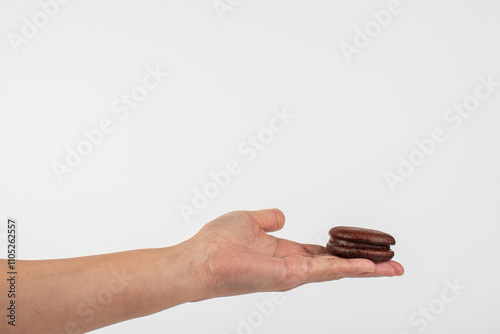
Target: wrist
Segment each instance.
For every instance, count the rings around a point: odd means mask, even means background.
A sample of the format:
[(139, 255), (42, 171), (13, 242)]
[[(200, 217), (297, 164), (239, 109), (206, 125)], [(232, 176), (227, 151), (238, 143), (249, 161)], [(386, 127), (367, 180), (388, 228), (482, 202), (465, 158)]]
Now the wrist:
[[(162, 281), (166, 285), (165, 288), (174, 299), (178, 301), (177, 304), (181, 304), (187, 302), (201, 301), (210, 297), (210, 292), (208, 288), (208, 279), (206, 269), (205, 271), (207, 261), (206, 254), (206, 250), (203, 250), (194, 240), (190, 239), (176, 245), (162, 249), (165, 261), (162, 267), (163, 276)], [(175, 281), (175, 286), (171, 285)]]

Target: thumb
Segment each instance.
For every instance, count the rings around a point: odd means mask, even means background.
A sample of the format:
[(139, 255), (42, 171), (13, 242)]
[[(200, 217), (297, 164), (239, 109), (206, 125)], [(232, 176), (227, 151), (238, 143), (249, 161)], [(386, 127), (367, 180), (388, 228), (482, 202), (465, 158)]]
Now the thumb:
[(283, 228), (285, 221), (285, 217), (282, 211), (278, 209), (274, 208), (273, 209), (269, 209), (253, 211), (247, 211), (246, 213), (258, 224), (260, 228), (267, 232), (271, 232), (279, 230)]

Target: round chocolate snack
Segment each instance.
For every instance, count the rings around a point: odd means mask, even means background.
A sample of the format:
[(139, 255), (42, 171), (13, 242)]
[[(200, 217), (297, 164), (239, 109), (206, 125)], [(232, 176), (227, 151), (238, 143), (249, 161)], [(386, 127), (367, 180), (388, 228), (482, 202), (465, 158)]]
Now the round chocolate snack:
[(391, 235), (380, 231), (356, 227), (338, 226), (329, 230), (330, 239), (326, 246), (327, 251), (333, 255), (345, 258), (365, 258), (371, 260), (376, 263), (387, 261), (393, 258), (394, 253), (390, 248), (391, 245), (395, 245), (396, 241)]

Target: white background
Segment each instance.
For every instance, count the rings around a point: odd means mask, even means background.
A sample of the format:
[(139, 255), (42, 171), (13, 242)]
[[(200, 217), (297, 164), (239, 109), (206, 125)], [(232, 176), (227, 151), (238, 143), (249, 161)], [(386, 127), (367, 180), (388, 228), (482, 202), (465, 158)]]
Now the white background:
[[(210, 1), (70, 1), (16, 53), (9, 39), (9, 33), (21, 34), (23, 16), (29, 19), (41, 9), (37, 1), (0, 1), (0, 220), (14, 217), (20, 222), (19, 256), (24, 259), (62, 258), (172, 245), (192, 236), (202, 225), (227, 211), (279, 207), (288, 218), (284, 229), (275, 235), (304, 243), (326, 243), (328, 229), (336, 225), (353, 225), (379, 229), (396, 236), (395, 259), (405, 265), (405, 276), (397, 278), (344, 280), (305, 286), (284, 294), (284, 301), (253, 333), (419, 333), (425, 326), (425, 333), (497, 333), (498, 327), (496, 303), (499, 299), (500, 256), (498, 242), (500, 211), (500, 88), (455, 130), (442, 120), (444, 112), (475, 92), (479, 76), (500, 78), (500, 2), (496, 1), (401, 1), (402, 11), (348, 62), (340, 47), (342, 42), (353, 44), (356, 26), (362, 29), (373, 19), (370, 12), (386, 9), (389, 1), (242, 1), (220, 18)], [(268, 300), (270, 295), (264, 293), (185, 304), (151, 316), (100, 329), (95, 333), (238, 333), (238, 317), (245, 319), (255, 311), (254, 301)], [(60, 183), (52, 168), (53, 161), (64, 163), (67, 145), (74, 148), (83, 139), (82, 130), (95, 128), (103, 118), (111, 118), (117, 128)], [(235, 159), (242, 162), (243, 171), (204, 208), (187, 223), (180, 214), (179, 205), (191, 203), (194, 189), (200, 189), (210, 180), (208, 172), (222, 170), (228, 161)], [(398, 169), (398, 156), (408, 157), (417, 147), (414, 141), (426, 138), (438, 127), (445, 129), (448, 137), (393, 193), (383, 174)], [(171, 75), (122, 121), (111, 111), (111, 103), (140, 83), (148, 67), (159, 66)], [(236, 148), (269, 124), (273, 108), (286, 109), (297, 117), (250, 163), (246, 163)], [(439, 301), (447, 280), (467, 287), (450, 304)], [(440, 313), (427, 320), (418, 312), (431, 306)]]

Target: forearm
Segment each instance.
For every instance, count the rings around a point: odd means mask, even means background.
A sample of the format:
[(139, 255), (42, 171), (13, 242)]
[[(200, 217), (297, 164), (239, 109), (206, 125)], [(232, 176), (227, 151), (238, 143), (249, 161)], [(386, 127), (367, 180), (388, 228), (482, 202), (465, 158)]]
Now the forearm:
[[(115, 323), (157, 312), (190, 301), (203, 299), (205, 288), (184, 242), (183, 244), (167, 248), (139, 250), (102, 255), (60, 260), (24, 261), (17, 261), (18, 277), (16, 301), (18, 316), (15, 327), (9, 326), (4, 319), (0, 325), (0, 333), (82, 333)], [(7, 292), (6, 280), (2, 280), (2, 290)], [(6, 267), (6, 261), (2, 261), (2, 267)], [(6, 294), (2, 292), (3, 301)]]

